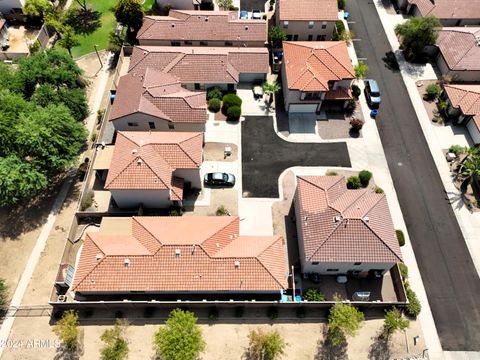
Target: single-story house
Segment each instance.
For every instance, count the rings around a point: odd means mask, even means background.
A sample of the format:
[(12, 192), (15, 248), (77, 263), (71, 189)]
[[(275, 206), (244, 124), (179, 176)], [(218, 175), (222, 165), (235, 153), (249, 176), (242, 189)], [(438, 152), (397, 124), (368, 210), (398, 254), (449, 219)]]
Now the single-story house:
[(135, 46), (130, 59), (129, 73), (142, 73), (149, 67), (177, 76), (183, 87), (192, 90), (203, 90), (214, 86), (231, 91), (235, 90), (238, 83), (264, 82), (269, 69), (268, 48), (215, 47), (183, 47)]
[(105, 162), (106, 169), (96, 169), (98, 178), (105, 180), (105, 189), (109, 190), (117, 206), (122, 209), (135, 208), (141, 205), (146, 208), (164, 208), (174, 205), (181, 206), (185, 187), (201, 188), (200, 166), (203, 160), (203, 133), (173, 132), (145, 132), (141, 131), (129, 132), (119, 131), (117, 135), (110, 163)]
[(208, 300), (263, 300), (280, 300), (282, 291), (288, 287), (288, 272), (285, 242), (281, 236), (243, 236), (239, 234), (239, 217), (196, 216), (192, 217), (120, 217), (112, 218), (104, 217), (98, 232), (87, 232), (77, 258), (77, 262), (70, 293), (76, 301), (113, 300)]
[(267, 40), (267, 26), (265, 20), (239, 20), (239, 15), (238, 11), (199, 11), (171, 10), (168, 16), (145, 16), (142, 26), (137, 35), (137, 39), (140, 45), (155, 46), (206, 46), (221, 47), (225, 46), (236, 47), (264, 47)]
[(480, 85), (469, 85), (449, 84), (444, 86), (444, 92), (449, 105), (447, 111), (447, 115), (457, 120), (461, 124), (465, 124), (470, 134), (475, 145), (480, 145)]
[(316, 273), (324, 275), (335, 275), (339, 274), (354, 275), (382, 275), (393, 267), (397, 263), (402, 261), (402, 257), (385, 194), (376, 194), (373, 189), (363, 189), (351, 190), (346, 188), (346, 179), (342, 176), (298, 176), (294, 202), (301, 263), (303, 273)]
[(441, 29), (435, 46), (438, 48), (437, 65), (443, 76), (447, 76), (451, 78), (455, 81), (470, 82), (480, 82), (480, 27), (452, 27)]
[(173, 75), (155, 70), (148, 67), (143, 73), (132, 72), (121, 77), (109, 118), (117, 131), (173, 131), (204, 132), (208, 115), (206, 101), (206, 94), (202, 92), (193, 92), (182, 87), (180, 81)]
[(341, 41), (304, 42), (283, 42), (284, 57), (282, 67), (282, 79), (285, 110), (291, 113), (307, 113), (318, 112), (322, 109), (343, 109), (347, 105), (347, 101), (352, 99), (351, 86), (352, 82), (355, 77), (352, 62), (348, 54), (346, 42)]
[(480, 25), (480, 0), (398, 0), (394, 0), (397, 2), (397, 6), (408, 14), (421, 17), (434, 16), (439, 19), (443, 26), (463, 26)]
[(156, 0), (157, 6), (160, 8), (169, 8), (187, 10), (199, 10), (208, 7), (204, 10), (210, 10), (207, 8), (213, 8), (213, 0)]
[(300, 41), (318, 41), (331, 40), (335, 29), (335, 23), (338, 18), (338, 4), (337, 0), (277, 0), (276, 7), (275, 24), (281, 28), (287, 35), (287, 40)]

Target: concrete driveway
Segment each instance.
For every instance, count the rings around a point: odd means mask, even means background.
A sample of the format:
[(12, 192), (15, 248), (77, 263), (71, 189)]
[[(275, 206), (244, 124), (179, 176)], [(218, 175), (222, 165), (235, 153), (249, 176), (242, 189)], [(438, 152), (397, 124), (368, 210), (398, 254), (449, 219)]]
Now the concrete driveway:
[(290, 134), (317, 134), (316, 127), (316, 113), (290, 113), (289, 116), (289, 126)]
[(386, 156), (415, 253), (439, 336), (444, 350), (455, 351), (480, 351), (480, 281), (452, 209), (446, 198), (443, 185), (420, 126), (400, 73), (388, 69), (382, 59), (391, 49), (376, 10), (373, 3), (356, 0), (347, 2), (347, 8), (351, 17), (351, 29), (361, 41), (354, 42), (358, 57), (367, 59), (369, 70), (367, 76), (376, 79), (382, 93), (382, 103), (377, 121), (379, 131)]
[(293, 143), (282, 140), (274, 131), (272, 116), (246, 116), (242, 124), (242, 167), (243, 197), (278, 198), (278, 177), (285, 169), (296, 166), (328, 166), (351, 167), (346, 142), (321, 143)]

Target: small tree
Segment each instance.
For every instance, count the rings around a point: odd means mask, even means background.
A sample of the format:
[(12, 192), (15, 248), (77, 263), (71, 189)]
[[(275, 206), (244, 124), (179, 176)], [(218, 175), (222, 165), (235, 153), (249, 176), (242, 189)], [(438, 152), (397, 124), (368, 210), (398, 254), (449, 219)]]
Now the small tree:
[(217, 4), (221, 10), (229, 10), (232, 6), (233, 8), (233, 0), (216, 0)]
[(249, 358), (261, 360), (274, 360), (278, 358), (285, 353), (285, 348), (287, 344), (277, 330), (274, 330), (270, 332), (265, 332), (263, 329), (259, 328), (255, 330), (251, 330), (248, 336), (249, 340), (249, 345), (248, 352)]
[(8, 292), (8, 288), (6, 284), (4, 279), (0, 278), (0, 306), (5, 306), (5, 305), (7, 301)]
[(202, 333), (197, 324), (197, 318), (192, 312), (175, 309), (170, 314), (164, 327), (160, 328), (154, 335), (154, 348), (156, 355), (160, 357), (164, 360), (192, 360), (197, 359), (200, 354), (205, 350), (205, 342), (202, 337)]
[(287, 36), (285, 31), (283, 31), (283, 29), (278, 26), (273, 26), (269, 32), (269, 36), (271, 45), (274, 48), (281, 48), (282, 46), (282, 42), (287, 40)]
[(325, 296), (321, 291), (316, 288), (309, 288), (305, 293), (303, 299), (309, 301), (325, 301)]
[(69, 310), (64, 312), (62, 317), (56, 324), (53, 329), (53, 331), (58, 337), (62, 343), (67, 349), (74, 350), (78, 347), (79, 343), (79, 336), (80, 332), (79, 328), (78, 313), (73, 310)]
[(356, 79), (363, 79), (368, 71), (369, 69), (369, 68), (365, 63), (365, 62), (361, 60), (359, 61), (358, 61), (357, 65), (354, 66), (354, 70)]
[(387, 339), (397, 331), (401, 331), (409, 327), (409, 320), (403, 318), (402, 313), (398, 309), (394, 307), (393, 309), (386, 311), (384, 317), (383, 334)]
[(208, 101), (208, 109), (212, 112), (216, 113), (217, 112), (221, 109), (221, 100), (217, 98), (213, 98), (209, 100)]
[(126, 328), (126, 324), (125, 320), (117, 319), (113, 329), (108, 329), (101, 335), (101, 339), (105, 344), (101, 351), (101, 360), (122, 360), (127, 358), (129, 350), (127, 341), (125, 340), (124, 335)]
[(263, 87), (264, 92), (268, 95), (269, 95), (269, 103), (272, 103), (273, 101), (273, 95), (279, 91), (281, 90), (281, 88), (280, 84), (276, 81), (271, 81), (273, 82), (265, 82), (262, 87)]
[(334, 346), (338, 346), (345, 340), (345, 336), (354, 336), (361, 327), (364, 320), (364, 314), (350, 304), (342, 303), (338, 301), (340, 300), (337, 296), (335, 299), (337, 302), (330, 310), (328, 318), (329, 334), (328, 336), (330, 341)]
[(40, 17), (42, 18), (42, 20), (45, 15), (53, 10), (53, 8), (52, 4), (50, 0), (26, 0), (23, 10), (24, 14), (29, 16), (36, 17)]
[(118, 0), (114, 8), (115, 17), (118, 22), (128, 27), (129, 32), (135, 32), (139, 30), (142, 25), (143, 21), (143, 15), (144, 15), (142, 3), (138, 0)]
[(421, 58), (424, 48), (427, 46), (435, 44), (438, 37), (438, 30), (442, 27), (440, 22), (435, 16), (429, 16), (425, 17), (413, 17), (404, 23), (398, 24), (395, 28), (395, 32), (400, 38), (401, 46), (408, 61), (409, 60), (416, 60)]
[(71, 57), (72, 57), (71, 49), (76, 46), (80, 45), (80, 42), (77, 37), (72, 27), (68, 26), (64, 26), (60, 34), (60, 39), (58, 40), (58, 44), (62, 47), (66, 49)]
[(360, 171), (358, 176), (360, 180), (362, 187), (367, 187), (372, 176), (372, 174), (370, 171), (366, 170), (361, 170), (363, 171)]
[(437, 98), (440, 95), (441, 89), (439, 85), (435, 83), (431, 83), (433, 84), (429, 84), (426, 88), (426, 95), (425, 93), (426, 100), (433, 100)]

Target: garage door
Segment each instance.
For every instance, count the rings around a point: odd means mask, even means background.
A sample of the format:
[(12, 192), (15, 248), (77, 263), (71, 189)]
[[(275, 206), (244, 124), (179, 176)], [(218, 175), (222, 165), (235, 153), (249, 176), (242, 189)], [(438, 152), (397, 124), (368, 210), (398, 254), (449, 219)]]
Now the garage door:
[(473, 119), (467, 123), (467, 128), (471, 136), (474, 143), (475, 145), (480, 144), (480, 131), (476, 125)]
[(263, 82), (265, 79), (265, 74), (261, 73), (241, 73), (239, 77), (239, 81), (243, 83)]
[(318, 105), (319, 104), (290, 104), (288, 112), (291, 113), (309, 113), (316, 112)]

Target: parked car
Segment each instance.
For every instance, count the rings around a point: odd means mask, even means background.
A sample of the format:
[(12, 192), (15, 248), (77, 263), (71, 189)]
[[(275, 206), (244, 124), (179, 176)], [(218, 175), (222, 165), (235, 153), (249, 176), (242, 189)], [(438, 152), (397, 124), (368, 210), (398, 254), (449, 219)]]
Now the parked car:
[(217, 172), (213, 173), (209, 173), (205, 175), (204, 180), (204, 184), (208, 186), (230, 187), (233, 187), (235, 184), (235, 176), (232, 174), (226, 173)]
[(377, 108), (379, 107), (381, 102), (380, 91), (377, 83), (375, 80), (369, 79), (370, 80), (365, 80), (365, 91), (364, 89), (366, 99), (369, 106), (373, 108)]
[(248, 19), (248, 12), (245, 10), (241, 10), (240, 13), (240, 19), (243, 20)]
[(252, 16), (251, 18), (255, 20), (261, 20), (262, 18), (261, 11), (257, 9), (254, 9), (252, 12)]

